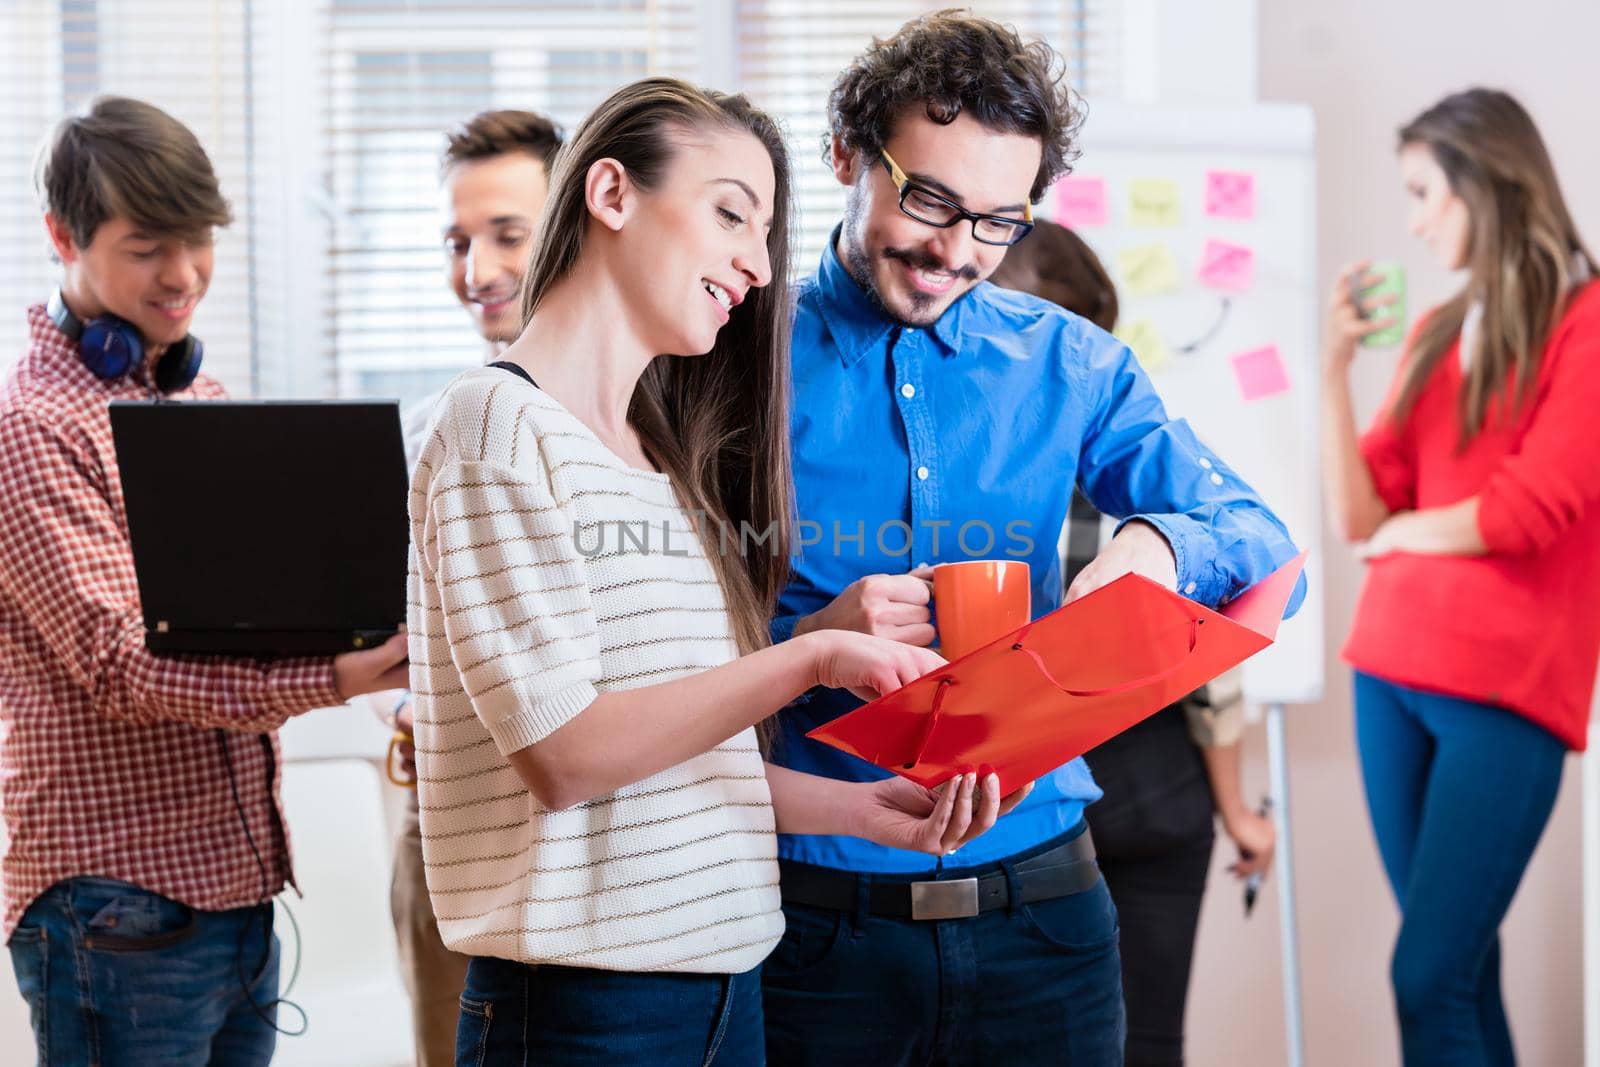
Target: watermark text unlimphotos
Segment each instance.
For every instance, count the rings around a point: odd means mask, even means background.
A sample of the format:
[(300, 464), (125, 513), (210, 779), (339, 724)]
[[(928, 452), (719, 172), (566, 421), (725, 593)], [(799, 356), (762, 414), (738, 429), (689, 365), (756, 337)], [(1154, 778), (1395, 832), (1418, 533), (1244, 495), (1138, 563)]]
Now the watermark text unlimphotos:
[[(674, 528), (669, 521), (609, 519), (586, 523), (573, 522), (572, 536), (577, 552), (585, 557), (629, 555), (689, 556), (694, 540), (724, 556), (735, 553), (745, 557), (754, 552), (778, 553), (777, 522), (759, 530), (744, 520), (738, 526), (718, 521), (715, 533), (707, 536), (705, 511), (688, 511), (694, 529)], [(870, 547), (885, 556), (911, 556), (916, 540), (913, 524), (900, 520), (887, 520), (870, 527), (866, 520), (831, 520), (828, 524), (800, 518), (795, 524), (793, 550), (797, 555), (812, 550), (839, 556), (853, 554), (863, 558)], [(956, 554), (975, 559), (1030, 556), (1035, 547), (1029, 520), (1010, 520), (998, 528), (988, 521), (976, 519), (957, 524), (951, 520), (921, 520), (918, 526), (928, 535), (927, 550), (930, 557), (947, 559)]]

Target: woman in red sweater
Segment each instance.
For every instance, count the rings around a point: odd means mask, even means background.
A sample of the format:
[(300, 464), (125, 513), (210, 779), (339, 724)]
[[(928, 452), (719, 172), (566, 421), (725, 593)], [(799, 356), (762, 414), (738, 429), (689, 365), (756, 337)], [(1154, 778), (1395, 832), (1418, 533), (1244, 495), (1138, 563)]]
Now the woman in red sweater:
[(1592, 453), (1600, 414), (1600, 286), (1590, 280), (1595, 268), (1566, 208), (1548, 154), (1530, 116), (1504, 92), (1476, 89), (1447, 97), (1400, 130), (1399, 167), (1411, 205), (1410, 229), (1447, 268), (1466, 272), (1462, 291), (1424, 317), (1409, 337), (1392, 392), (1368, 432), (1357, 436), (1347, 374), (1360, 337), (1390, 324), (1381, 300), (1352, 301), (1352, 292), (1372, 280), (1360, 263), (1341, 274), (1331, 299), (1324, 343), (1324, 475), (1332, 513), (1345, 538), (1360, 543), (1370, 567), (1343, 656), (1354, 667), (1357, 734), (1369, 808), (1382, 858), (1403, 915), (1391, 972), (1406, 1064), (1512, 1064), (1513, 1048), (1500, 994), (1498, 928), (1553, 805), (1566, 749), (1583, 749), (1600, 641), (1600, 470)]

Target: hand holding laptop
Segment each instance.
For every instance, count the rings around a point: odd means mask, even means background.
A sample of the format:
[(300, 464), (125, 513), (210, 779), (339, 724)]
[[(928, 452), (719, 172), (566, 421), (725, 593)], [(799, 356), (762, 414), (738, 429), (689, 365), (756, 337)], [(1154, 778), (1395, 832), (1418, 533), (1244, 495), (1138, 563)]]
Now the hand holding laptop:
[(404, 688), (409, 685), (409, 669), (407, 655), (407, 635), (403, 631), (392, 636), (382, 644), (373, 648), (338, 654), (333, 660), (335, 686), (341, 698), (348, 700), (356, 696), (374, 692)]

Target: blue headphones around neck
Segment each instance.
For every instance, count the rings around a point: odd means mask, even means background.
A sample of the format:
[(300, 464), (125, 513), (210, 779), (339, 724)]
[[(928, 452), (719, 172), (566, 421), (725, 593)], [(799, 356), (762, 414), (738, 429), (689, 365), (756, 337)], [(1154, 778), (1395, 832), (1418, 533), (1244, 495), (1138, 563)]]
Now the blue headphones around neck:
[[(104, 380), (113, 381), (124, 377), (144, 361), (145, 353), (144, 341), (136, 326), (119, 317), (107, 313), (84, 324), (66, 305), (59, 291), (55, 290), (47, 303), (47, 314), (60, 331), (77, 343), (81, 361), (93, 374)], [(198, 338), (188, 335), (169, 346), (158, 361), (154, 373), (154, 383), (163, 394), (170, 394), (188, 387), (198, 375), (203, 355), (203, 346)]]

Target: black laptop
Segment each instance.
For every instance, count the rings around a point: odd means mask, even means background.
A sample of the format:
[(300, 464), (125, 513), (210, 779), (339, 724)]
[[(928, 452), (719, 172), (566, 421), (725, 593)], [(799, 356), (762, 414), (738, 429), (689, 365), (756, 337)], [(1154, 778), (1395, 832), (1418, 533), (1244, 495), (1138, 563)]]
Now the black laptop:
[(408, 530), (406, 507), (408, 481), (396, 401), (293, 401), (151, 402), (115, 401), (109, 409), (149, 649), (158, 653), (325, 654), (370, 647), (396, 632), (404, 620)]

